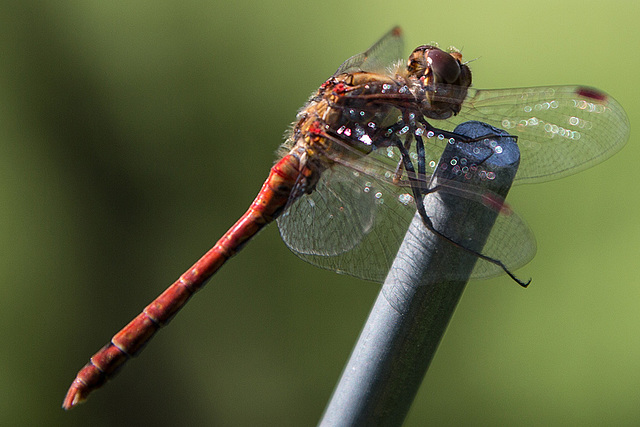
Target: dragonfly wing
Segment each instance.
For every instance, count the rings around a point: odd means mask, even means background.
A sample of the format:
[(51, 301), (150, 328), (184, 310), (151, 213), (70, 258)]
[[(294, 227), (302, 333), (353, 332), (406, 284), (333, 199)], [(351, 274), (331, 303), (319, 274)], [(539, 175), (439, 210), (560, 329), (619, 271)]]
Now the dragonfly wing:
[[(512, 272), (523, 266), (534, 258), (536, 251), (536, 244), (534, 235), (528, 226), (511, 208), (502, 197), (476, 184), (445, 180), (441, 178), (437, 179), (438, 191), (428, 194), (425, 198), (425, 209), (436, 226), (443, 221), (456, 221), (452, 226), (447, 226), (448, 237), (466, 248), (482, 248), (480, 252), (484, 255), (501, 262)], [(470, 278), (478, 279), (498, 276), (505, 273), (501, 266), (479, 257)], [(467, 279), (452, 270), (444, 276), (448, 279)], [(440, 199), (434, 204), (444, 211), (433, 211), (433, 198)], [(478, 227), (485, 227), (493, 224), (488, 235), (485, 229)]]
[(372, 198), (357, 187), (354, 182), (346, 179), (332, 170), (328, 170), (323, 175), (311, 194), (305, 194), (292, 204), (283, 215), (278, 218), (278, 223), (282, 238), (291, 250), (300, 255), (337, 256), (353, 249), (369, 231), (373, 221)]
[[(357, 160), (349, 167), (338, 164), (324, 173), (314, 192), (299, 199), (278, 219), (278, 225), (283, 239), (289, 248), (301, 258), (315, 266), (377, 282), (383, 282), (416, 211), (414, 198), (409, 187), (394, 184), (392, 179), (377, 178), (388, 166), (375, 158), (380, 155), (376, 153)], [(439, 181), (439, 191), (427, 197), (440, 197), (446, 194), (454, 209), (459, 206), (498, 216), (483, 249), (482, 253), (503, 262), (511, 270), (521, 267), (532, 259), (535, 254), (535, 240), (528, 226), (504, 202), (500, 197), (479, 187), (462, 183)], [(501, 268), (487, 261), (479, 260), (471, 277), (482, 278), (496, 276), (504, 273)], [(474, 228), (476, 221), (471, 217), (466, 225), (460, 228), (463, 232), (454, 239), (464, 245), (476, 240), (479, 234)], [(460, 279), (457, 271), (450, 271), (442, 279)], [(459, 221), (469, 217), (463, 212), (455, 212), (451, 215)], [(367, 171), (372, 171), (376, 174), (369, 175)], [(371, 169), (377, 162), (379, 167)]]
[(298, 199), (277, 221), (282, 238), (290, 249), (305, 261), (323, 268), (377, 282), (383, 282), (415, 210), (412, 199), (404, 189), (374, 179), (354, 169), (337, 165), (324, 173), (313, 192)]
[(400, 27), (394, 27), (378, 41), (366, 51), (355, 55), (346, 60), (333, 75), (345, 73), (362, 71), (377, 72), (384, 72), (386, 68), (402, 59), (404, 44), (403, 42), (402, 31)]
[[(500, 205), (500, 211), (482, 251), (483, 254), (500, 261), (508, 267), (510, 271), (514, 271), (524, 266), (534, 258), (537, 248), (534, 234), (525, 222), (506, 204), (495, 204), (496, 200), (492, 195), (487, 198), (488, 194), (484, 194), (482, 203), (487, 204), (495, 208)], [(505, 272), (496, 265), (487, 261), (479, 259), (472, 273), (472, 278), (487, 278), (501, 275)]]
[(517, 137), (521, 155), (521, 164), (515, 180), (521, 183), (540, 182), (567, 176), (588, 168), (612, 156), (625, 144), (629, 134), (629, 121), (623, 109), (617, 101), (608, 95), (595, 89), (578, 86), (552, 86), (531, 88), (486, 90), (470, 90), (459, 115), (447, 121), (454, 123), (470, 120), (482, 121), (502, 129)]

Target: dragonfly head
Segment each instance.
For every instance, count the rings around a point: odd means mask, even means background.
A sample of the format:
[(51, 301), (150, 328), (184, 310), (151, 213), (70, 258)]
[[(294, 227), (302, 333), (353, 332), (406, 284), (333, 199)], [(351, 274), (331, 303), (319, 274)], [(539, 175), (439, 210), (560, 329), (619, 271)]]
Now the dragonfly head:
[(462, 63), (462, 56), (460, 52), (453, 50), (449, 52), (444, 51), (437, 47), (432, 45), (423, 45), (415, 49), (410, 56), (407, 65), (408, 76), (422, 81), (424, 86), (431, 86), (437, 84), (445, 84), (465, 87), (469, 87), (471, 83), (471, 72), (467, 65)]

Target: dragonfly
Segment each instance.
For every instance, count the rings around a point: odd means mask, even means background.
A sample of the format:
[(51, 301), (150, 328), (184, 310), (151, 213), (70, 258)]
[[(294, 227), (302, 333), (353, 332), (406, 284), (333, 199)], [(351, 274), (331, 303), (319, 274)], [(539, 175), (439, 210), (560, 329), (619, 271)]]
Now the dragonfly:
[[(376, 282), (383, 281), (416, 210), (430, 233), (479, 258), (471, 277), (482, 278), (507, 273), (522, 286), (528, 285), (512, 273), (532, 259), (536, 251), (535, 240), (525, 223), (507, 207), (503, 199), (471, 183), (445, 182), (430, 188), (430, 181), (445, 145), (472, 143), (470, 138), (454, 133), (455, 126), (466, 121), (479, 121), (504, 130), (516, 139), (522, 157), (514, 183), (541, 182), (574, 174), (607, 159), (624, 146), (629, 134), (629, 121), (621, 105), (602, 90), (579, 85), (480, 90), (471, 87), (472, 74), (460, 51), (453, 48), (444, 51), (435, 45), (422, 45), (413, 50), (407, 61), (402, 59), (403, 45), (402, 30), (396, 26), (366, 51), (348, 58), (314, 93), (298, 113), (278, 153), (278, 159), (248, 210), (201, 258), (98, 351), (78, 373), (62, 404), (67, 410), (84, 401), (90, 393), (103, 385), (165, 325), (229, 258), (233, 256), (266, 225), (276, 220), (285, 244), (301, 258), (317, 266)], [(449, 193), (482, 203), (482, 209), (497, 211), (497, 220), (482, 251), (474, 251), (461, 241), (448, 237), (435, 227), (422, 206), (425, 196), (435, 192)], [(455, 158), (463, 174), (492, 180), (491, 173), (483, 169), (483, 160), (467, 166)], [(488, 156), (498, 153), (500, 146), (487, 144)], [(483, 140), (492, 141), (491, 134)]]

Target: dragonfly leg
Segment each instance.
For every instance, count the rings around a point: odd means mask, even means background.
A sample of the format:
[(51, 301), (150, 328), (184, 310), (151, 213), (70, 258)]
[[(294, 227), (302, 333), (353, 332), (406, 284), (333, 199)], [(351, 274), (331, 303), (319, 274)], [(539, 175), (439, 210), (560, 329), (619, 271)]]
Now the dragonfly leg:
[(418, 168), (417, 182), (419, 187), (420, 194), (426, 194), (427, 190), (426, 175), (426, 158), (424, 143), (422, 137), (418, 135), (413, 135), (416, 142), (416, 149)]
[[(430, 231), (459, 248), (481, 259), (491, 263), (501, 268), (510, 278), (523, 287), (527, 287), (531, 280), (525, 282), (517, 278), (500, 260), (490, 257), (470, 248), (466, 247), (447, 236), (435, 228), (425, 209), (423, 195), (420, 189), (420, 184), (416, 174), (414, 166), (409, 156), (408, 151), (400, 141), (396, 141), (396, 146), (400, 151), (408, 177), (410, 181), (413, 195), (415, 200), (418, 211), (426, 228)], [(429, 193), (435, 191), (429, 189)]]

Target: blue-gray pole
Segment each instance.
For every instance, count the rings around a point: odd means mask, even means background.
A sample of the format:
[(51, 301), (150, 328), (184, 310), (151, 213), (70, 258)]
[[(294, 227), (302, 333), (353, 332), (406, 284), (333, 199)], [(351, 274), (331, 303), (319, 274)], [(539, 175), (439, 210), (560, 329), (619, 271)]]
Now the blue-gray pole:
[[(420, 217), (416, 214), (338, 384), (320, 422), (320, 426), (398, 426), (403, 423), (478, 258), (427, 231)], [(484, 169), (495, 173), (495, 179), (472, 179), (471, 183), (505, 198), (516, 173), (520, 158), (516, 141), (503, 131), (478, 122), (466, 122), (456, 128), (455, 133), (471, 138), (476, 138), (489, 134), (506, 136), (495, 139), (500, 147), (494, 155), (485, 142), (447, 144), (440, 161), (449, 165), (445, 168), (439, 166), (433, 178), (431, 186), (452, 181), (470, 182), (460, 174), (460, 159), (470, 159), (481, 164)], [(450, 237), (472, 234), (475, 239), (464, 244), (471, 249), (481, 251), (494, 223), (497, 213), (468, 198), (456, 196), (454, 192), (438, 191), (425, 196), (425, 208), (436, 229)]]

